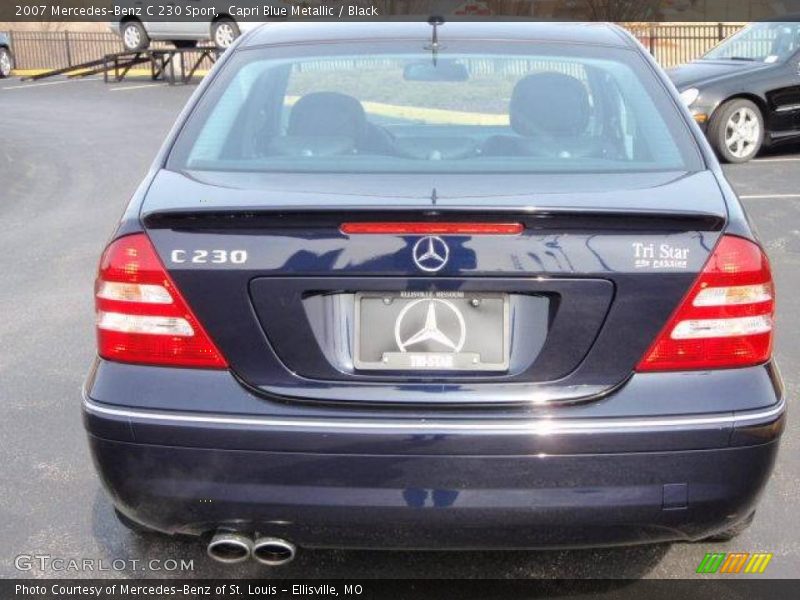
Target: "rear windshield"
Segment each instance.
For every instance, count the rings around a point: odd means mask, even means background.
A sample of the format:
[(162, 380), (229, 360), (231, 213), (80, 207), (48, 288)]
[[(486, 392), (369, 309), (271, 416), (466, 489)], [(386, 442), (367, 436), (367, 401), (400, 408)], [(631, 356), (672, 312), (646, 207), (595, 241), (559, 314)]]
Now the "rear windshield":
[(388, 173), (487, 173), (691, 171), (701, 168), (696, 146), (673, 102), (645, 60), (633, 50), (591, 46), (523, 43), (453, 42), (435, 54), (420, 42), (388, 43), (360, 42), (241, 50), (233, 56), (195, 109), (174, 148), (168, 167), (174, 170), (279, 172)]

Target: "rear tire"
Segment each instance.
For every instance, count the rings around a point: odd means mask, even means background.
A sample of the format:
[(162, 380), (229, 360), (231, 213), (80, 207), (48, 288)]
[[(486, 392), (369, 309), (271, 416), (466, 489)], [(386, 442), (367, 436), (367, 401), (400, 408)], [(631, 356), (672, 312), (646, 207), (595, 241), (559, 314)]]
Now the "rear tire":
[(764, 118), (758, 106), (750, 100), (739, 98), (724, 103), (714, 113), (709, 124), (709, 139), (721, 160), (731, 163), (741, 163), (748, 162), (756, 156), (763, 145), (765, 134)]
[(13, 61), (11, 54), (9, 50), (5, 48), (0, 48), (0, 79), (6, 78), (10, 76), (14, 66)]
[(134, 20), (125, 22), (120, 26), (120, 33), (125, 50), (131, 52), (145, 50), (150, 46), (151, 41), (142, 23)]
[(725, 542), (733, 540), (750, 527), (754, 519), (755, 511), (747, 516), (744, 520), (729, 528), (701, 540), (701, 542)]
[(224, 50), (231, 46), (240, 34), (240, 29), (234, 20), (227, 18), (223, 18), (211, 24), (211, 38), (217, 48)]

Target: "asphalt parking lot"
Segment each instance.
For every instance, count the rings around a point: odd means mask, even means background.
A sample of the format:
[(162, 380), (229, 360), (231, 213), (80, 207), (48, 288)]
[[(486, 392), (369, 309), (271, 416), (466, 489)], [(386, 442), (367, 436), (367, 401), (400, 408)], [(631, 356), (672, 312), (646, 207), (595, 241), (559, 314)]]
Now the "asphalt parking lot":
[[(766, 577), (795, 577), (800, 571), (800, 520), (795, 513), (800, 492), (800, 437), (796, 414), (791, 414), (776, 468), (751, 529), (734, 542), (662, 545), (599, 550), (489, 553), (434, 553), (343, 551), (301, 551), (293, 564), (272, 573), (254, 562), (232, 568), (212, 563), (200, 542), (131, 534), (117, 522), (92, 467), (80, 418), (80, 386), (94, 354), (92, 286), (98, 257), (126, 202), (144, 174), (174, 118), (194, 88), (137, 82), (106, 85), (97, 80), (76, 81), (56, 80), (33, 84), (8, 79), (0, 83), (0, 384), (0, 443), (3, 459), (0, 465), (0, 519), (3, 525), (0, 577), (93, 577), (99, 573), (33, 569), (21, 573), (15, 566), (15, 557), (22, 555), (143, 561), (100, 574), (109, 577), (231, 576), (332, 577), (487, 577), (500, 578), (587, 577), (691, 577), (706, 552), (774, 552)], [(800, 147), (783, 148), (746, 165), (725, 168), (744, 201), (772, 259), (780, 297), (777, 353), (791, 401), (796, 399), (800, 390)], [(141, 563), (153, 559), (194, 560), (192, 572), (156, 571)]]

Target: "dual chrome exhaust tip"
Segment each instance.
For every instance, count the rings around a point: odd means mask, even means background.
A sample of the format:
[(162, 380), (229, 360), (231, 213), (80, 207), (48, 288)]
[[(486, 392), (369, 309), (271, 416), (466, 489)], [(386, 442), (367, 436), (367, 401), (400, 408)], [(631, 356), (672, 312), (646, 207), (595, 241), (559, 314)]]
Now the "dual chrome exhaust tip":
[(232, 532), (217, 532), (210, 541), (207, 547), (207, 553), (213, 559), (219, 562), (227, 564), (234, 564), (245, 561), (251, 557), (252, 553), (253, 542), (251, 538), (243, 534)]
[(254, 539), (243, 533), (236, 532), (218, 531), (212, 538), (207, 547), (207, 552), (210, 557), (218, 562), (226, 564), (234, 564), (246, 561), (251, 558), (262, 564), (269, 566), (279, 566), (289, 563), (295, 558), (296, 548), (294, 544), (281, 538), (258, 536)]
[(270, 566), (278, 566), (286, 564), (290, 562), (295, 558), (296, 552), (296, 548), (294, 544), (283, 539), (271, 537), (259, 537), (254, 541), (252, 551), (252, 557), (260, 563)]

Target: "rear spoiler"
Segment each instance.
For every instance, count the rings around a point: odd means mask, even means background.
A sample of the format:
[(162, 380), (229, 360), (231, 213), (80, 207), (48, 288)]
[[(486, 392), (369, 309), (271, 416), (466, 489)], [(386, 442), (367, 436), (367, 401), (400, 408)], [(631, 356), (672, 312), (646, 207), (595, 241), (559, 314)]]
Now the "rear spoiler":
[(147, 229), (200, 230), (251, 230), (322, 229), (338, 228), (343, 222), (398, 221), (433, 222), (445, 220), (452, 222), (479, 220), (488, 223), (513, 221), (523, 223), (527, 229), (535, 230), (608, 231), (721, 231), (727, 221), (721, 215), (701, 212), (631, 210), (625, 211), (610, 209), (577, 210), (565, 208), (540, 208), (525, 210), (518, 207), (492, 207), (490, 213), (485, 207), (385, 209), (378, 207), (352, 207), (342, 206), (335, 209), (308, 209), (272, 207), (267, 209), (237, 208), (216, 209), (212, 208), (163, 210), (142, 215), (142, 221)]

